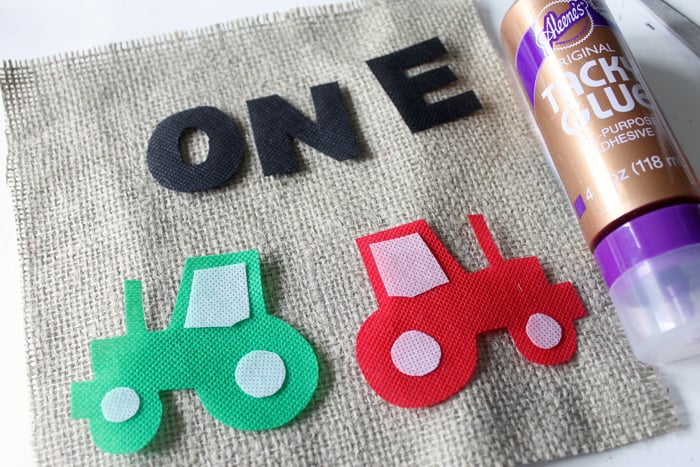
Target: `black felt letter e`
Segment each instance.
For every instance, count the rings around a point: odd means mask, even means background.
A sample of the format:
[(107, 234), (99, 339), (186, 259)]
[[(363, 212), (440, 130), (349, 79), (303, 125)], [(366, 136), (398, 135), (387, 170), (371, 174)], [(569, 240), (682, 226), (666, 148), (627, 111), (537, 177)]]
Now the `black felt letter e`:
[(390, 54), (369, 60), (367, 63), (379, 82), (394, 104), (411, 131), (415, 133), (468, 115), (482, 107), (473, 90), (430, 104), (425, 102), (423, 95), (447, 85), (458, 79), (446, 65), (411, 77), (406, 76), (405, 70), (424, 64), (446, 54), (446, 50), (440, 39), (436, 37)]

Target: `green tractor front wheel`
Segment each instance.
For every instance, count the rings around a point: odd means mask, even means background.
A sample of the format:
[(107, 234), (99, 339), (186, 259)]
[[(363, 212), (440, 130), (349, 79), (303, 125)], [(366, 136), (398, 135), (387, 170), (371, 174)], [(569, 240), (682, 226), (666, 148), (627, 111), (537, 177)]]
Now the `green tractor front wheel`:
[(92, 381), (87, 382), (74, 383), (72, 389), (74, 401), (82, 401), (73, 407), (73, 413), (75, 417), (88, 418), (93, 441), (103, 451), (114, 454), (123, 454), (133, 452), (143, 448), (151, 441), (157, 432), (161, 422), (162, 414), (162, 403), (157, 391), (151, 390), (135, 389), (127, 386), (101, 387)]

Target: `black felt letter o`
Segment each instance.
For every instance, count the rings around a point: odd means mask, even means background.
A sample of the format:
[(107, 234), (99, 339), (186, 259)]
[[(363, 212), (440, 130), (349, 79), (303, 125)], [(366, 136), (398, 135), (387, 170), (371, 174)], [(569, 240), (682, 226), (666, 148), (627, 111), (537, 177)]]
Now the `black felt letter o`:
[[(196, 192), (218, 187), (224, 183), (238, 171), (243, 161), (244, 151), (243, 139), (233, 120), (219, 109), (212, 107), (197, 107), (171, 115), (157, 125), (149, 140), (147, 154), (147, 164), (152, 175), (160, 184), (169, 189), (180, 192)], [(209, 141), (209, 150), (206, 160), (199, 164), (194, 165), (184, 162), (179, 150), (179, 140), (186, 129), (199, 129), (207, 134)]]

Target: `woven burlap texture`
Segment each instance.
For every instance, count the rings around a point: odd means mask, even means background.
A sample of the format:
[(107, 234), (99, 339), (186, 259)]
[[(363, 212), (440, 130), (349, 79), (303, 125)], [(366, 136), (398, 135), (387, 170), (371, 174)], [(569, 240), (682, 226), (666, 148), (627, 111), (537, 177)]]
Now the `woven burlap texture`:
[[(496, 465), (528, 462), (611, 448), (674, 429), (678, 423), (661, 381), (651, 369), (633, 361), (603, 284), (567, 202), (507, 81), (498, 58), (481, 26), (472, 0), (372, 0), (338, 7), (303, 10), (48, 59), (4, 63), (1, 79), (8, 125), (8, 178), (15, 202), (23, 280), (29, 369), (34, 416), (33, 433), (38, 462), (45, 465), (94, 465), (140, 463), (155, 465), (332, 464)], [(186, 257), (254, 249), (260, 250), (269, 311), (294, 326), (315, 346), (321, 366), (320, 385), (309, 407), (287, 427), (264, 432), (243, 432), (226, 427), (208, 415), (191, 389), (163, 394), (164, 419), (155, 440), (141, 452), (120, 457), (102, 453), (92, 444), (87, 421), (70, 419), (70, 382), (92, 379), (88, 341), (124, 333), (123, 279), (143, 279), (147, 326), (151, 329), (167, 327)], [(465, 218), (468, 213), (484, 213), (505, 258), (538, 255), (551, 282), (573, 281), (590, 315), (576, 323), (580, 346), (574, 359), (563, 366), (545, 367), (525, 362), (504, 331), (479, 337), (479, 362), (474, 378), (460, 394), (437, 406), (413, 411), (385, 404), (367, 385), (355, 361), (355, 336), (363, 320), (377, 308), (354, 238), (424, 217), (468, 271), (487, 266)], [(299, 143), (302, 171), (294, 175), (263, 177), (247, 115), (246, 100), (278, 93), (309, 116), (315, 115), (308, 87), (337, 80), (344, 92), (363, 152), (359, 159), (341, 163)], [(224, 187), (191, 195), (163, 189), (151, 176), (145, 163), (148, 139), (157, 122), (176, 112), (201, 105), (216, 106), (234, 118), (247, 143), (243, 168)], [(460, 80), (433, 98), (474, 89), (484, 108), (474, 115), (412, 135), (364, 61), (439, 36), (450, 53), (437, 63), (449, 64)]]

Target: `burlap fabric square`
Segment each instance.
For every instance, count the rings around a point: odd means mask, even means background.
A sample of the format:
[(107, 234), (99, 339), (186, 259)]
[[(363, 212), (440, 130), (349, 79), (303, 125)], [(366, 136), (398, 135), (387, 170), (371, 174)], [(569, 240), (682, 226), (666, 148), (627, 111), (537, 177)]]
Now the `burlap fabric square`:
[[(679, 424), (657, 374), (633, 359), (593, 261), (565, 199), (510, 88), (470, 0), (371, 0), (356, 4), (225, 24), (194, 32), (105, 47), (93, 51), (40, 60), (4, 63), (1, 78), (8, 125), (8, 179), (15, 201), (23, 277), (28, 360), (34, 416), (34, 440), (38, 461), (45, 465), (151, 464), (156, 465), (334, 464), (493, 465), (522, 463), (608, 449), (672, 430)], [(237, 431), (218, 422), (205, 411), (192, 389), (163, 394), (164, 418), (155, 440), (141, 452), (120, 456), (102, 453), (92, 442), (87, 421), (70, 418), (70, 383), (92, 378), (88, 341), (124, 333), (123, 280), (143, 279), (147, 327), (158, 330), (168, 325), (184, 262), (189, 257), (247, 250), (259, 248), (269, 311), (299, 330), (313, 345), (320, 359), (320, 383), (311, 403), (289, 426), (262, 432)], [(355, 333), (377, 306), (354, 238), (424, 217), (463, 266), (474, 272), (487, 264), (470, 229), (463, 225), (468, 213), (484, 213), (505, 258), (538, 255), (551, 282), (573, 281), (589, 313), (576, 323), (580, 343), (574, 359), (559, 367), (531, 365), (517, 353), (507, 332), (480, 336), (478, 368), (469, 386), (444, 403), (426, 409), (402, 409), (383, 402), (366, 384), (355, 360)], [(308, 88), (335, 80), (343, 90), (361, 147), (361, 157), (340, 163), (303, 144), (297, 145), (302, 171), (286, 176), (262, 176), (245, 101), (277, 93), (307, 115), (315, 115)], [(171, 114), (200, 105), (216, 106), (235, 120), (247, 144), (242, 170), (221, 188), (193, 194), (166, 190), (150, 176), (145, 153), (154, 126)], [(484, 108), (470, 116), (412, 134), (368, 67), (366, 61), (438, 36), (450, 52), (438, 63), (448, 64), (460, 80), (433, 98), (473, 89)]]

